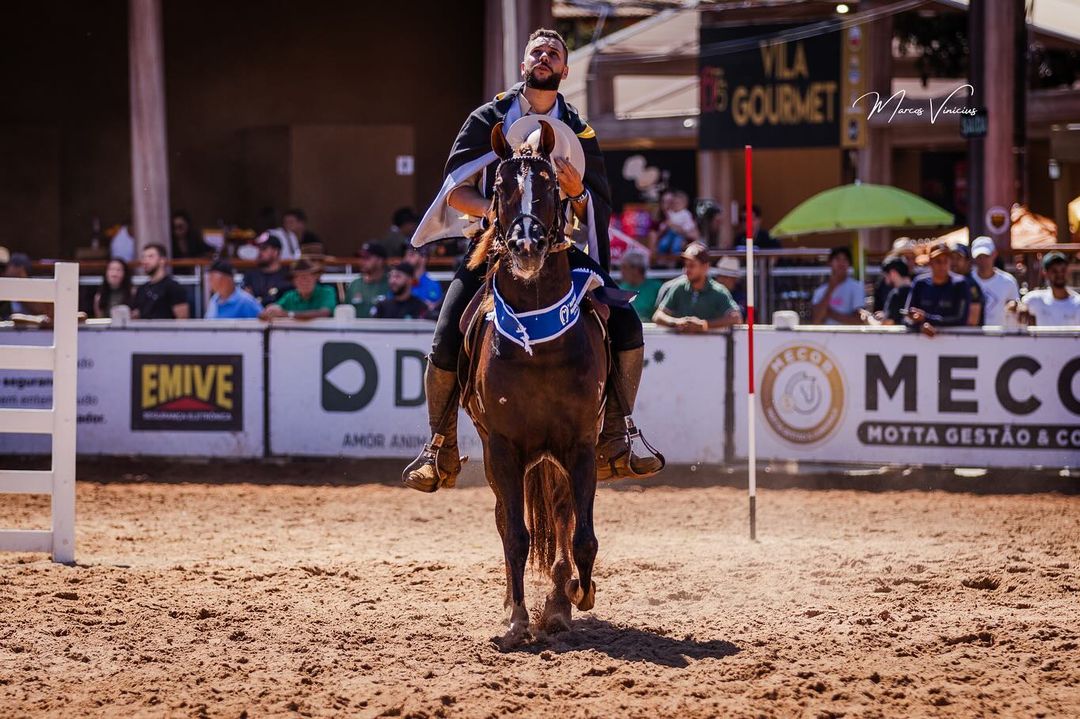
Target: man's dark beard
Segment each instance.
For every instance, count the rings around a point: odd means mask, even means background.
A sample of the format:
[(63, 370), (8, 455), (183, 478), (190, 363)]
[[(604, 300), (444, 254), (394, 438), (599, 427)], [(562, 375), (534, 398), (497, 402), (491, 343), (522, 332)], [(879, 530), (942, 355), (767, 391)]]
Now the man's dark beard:
[(401, 287), (397, 289), (392, 289), (392, 293), (396, 299), (404, 299), (406, 295), (409, 291), (410, 287), (406, 285)]
[[(528, 73), (526, 77), (526, 86), (533, 89), (549, 91), (557, 91), (561, 82), (561, 78), (559, 74), (553, 72), (551, 68), (538, 63)], [(549, 72), (549, 77), (545, 80), (538, 79), (535, 75), (535, 70), (542, 66), (547, 68)]]

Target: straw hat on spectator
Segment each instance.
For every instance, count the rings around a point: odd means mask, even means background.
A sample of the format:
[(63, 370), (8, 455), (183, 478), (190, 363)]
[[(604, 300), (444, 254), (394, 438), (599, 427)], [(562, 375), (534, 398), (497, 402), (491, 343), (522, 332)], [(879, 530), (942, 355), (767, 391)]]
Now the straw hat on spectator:
[(738, 259), (732, 256), (727, 256), (720, 259), (716, 265), (717, 275), (738, 278), (744, 276), (745, 274)]

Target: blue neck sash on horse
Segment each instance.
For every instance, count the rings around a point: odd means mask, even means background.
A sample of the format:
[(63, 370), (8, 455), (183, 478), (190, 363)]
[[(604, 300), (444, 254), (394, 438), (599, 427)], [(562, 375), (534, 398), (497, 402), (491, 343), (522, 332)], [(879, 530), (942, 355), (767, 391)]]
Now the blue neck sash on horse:
[(588, 268), (574, 268), (571, 273), (572, 286), (564, 297), (549, 307), (517, 314), (500, 295), (493, 277), (492, 284), (494, 308), (487, 316), (494, 324), (499, 333), (524, 349), (527, 354), (532, 355), (532, 346), (553, 340), (574, 326), (580, 317), (580, 303), (587, 291), (603, 284), (599, 276)]

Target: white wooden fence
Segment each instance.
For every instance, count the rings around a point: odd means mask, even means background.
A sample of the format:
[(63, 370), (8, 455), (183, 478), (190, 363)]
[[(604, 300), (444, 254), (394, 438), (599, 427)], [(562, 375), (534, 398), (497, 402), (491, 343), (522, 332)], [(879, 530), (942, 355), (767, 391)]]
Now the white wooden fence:
[(52, 435), (52, 462), (50, 470), (20, 470), (0, 469), (0, 493), (51, 494), (52, 521), (50, 530), (0, 529), (0, 551), (29, 552), (50, 552), (55, 562), (70, 563), (74, 561), (75, 545), (76, 399), (78, 303), (79, 272), (77, 263), (56, 263), (54, 279), (0, 278), (0, 300), (54, 303), (53, 345), (48, 347), (11, 345), (0, 347), (0, 368), (18, 370), (44, 370), (53, 372), (53, 405), (51, 409), (0, 408), (0, 433), (22, 433)]

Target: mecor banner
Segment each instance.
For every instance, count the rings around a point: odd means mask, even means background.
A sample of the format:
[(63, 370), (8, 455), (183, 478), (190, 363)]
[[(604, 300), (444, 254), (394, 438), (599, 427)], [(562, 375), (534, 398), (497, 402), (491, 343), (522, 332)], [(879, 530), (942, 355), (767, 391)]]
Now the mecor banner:
[[(758, 457), (764, 459), (986, 467), (1079, 466), (1080, 451), (1080, 334), (1007, 336), (988, 334), (940, 335), (934, 338), (905, 333), (853, 332), (814, 330), (777, 331), (755, 328)], [(739, 330), (733, 343), (736, 454), (744, 458), (748, 451), (746, 403), (747, 383), (747, 334)]]
[[(275, 455), (375, 457), (414, 457), (429, 437), (423, 381), (426, 354), (430, 351), (432, 325), (365, 321), (363, 331), (331, 325), (276, 329), (270, 333), (270, 452)], [(650, 440), (674, 463), (717, 462), (723, 461), (726, 336), (688, 337), (658, 332), (646, 333), (647, 364), (634, 418)], [(483, 456), (479, 438), (463, 411), (459, 428), (461, 451), (477, 459)]]
[[(81, 329), (80, 333), (77, 390), (77, 450), (79, 454), (233, 457), (257, 457), (263, 455), (263, 328), (253, 323), (251, 328), (191, 329), (132, 328), (120, 329)], [(0, 370), (0, 407), (46, 408), (52, 405), (52, 378), (50, 372)], [(51, 452), (49, 436), (0, 434), (0, 454), (31, 454)], [(0, 352), (3, 344), (50, 345), (52, 333), (39, 331), (0, 331)]]

